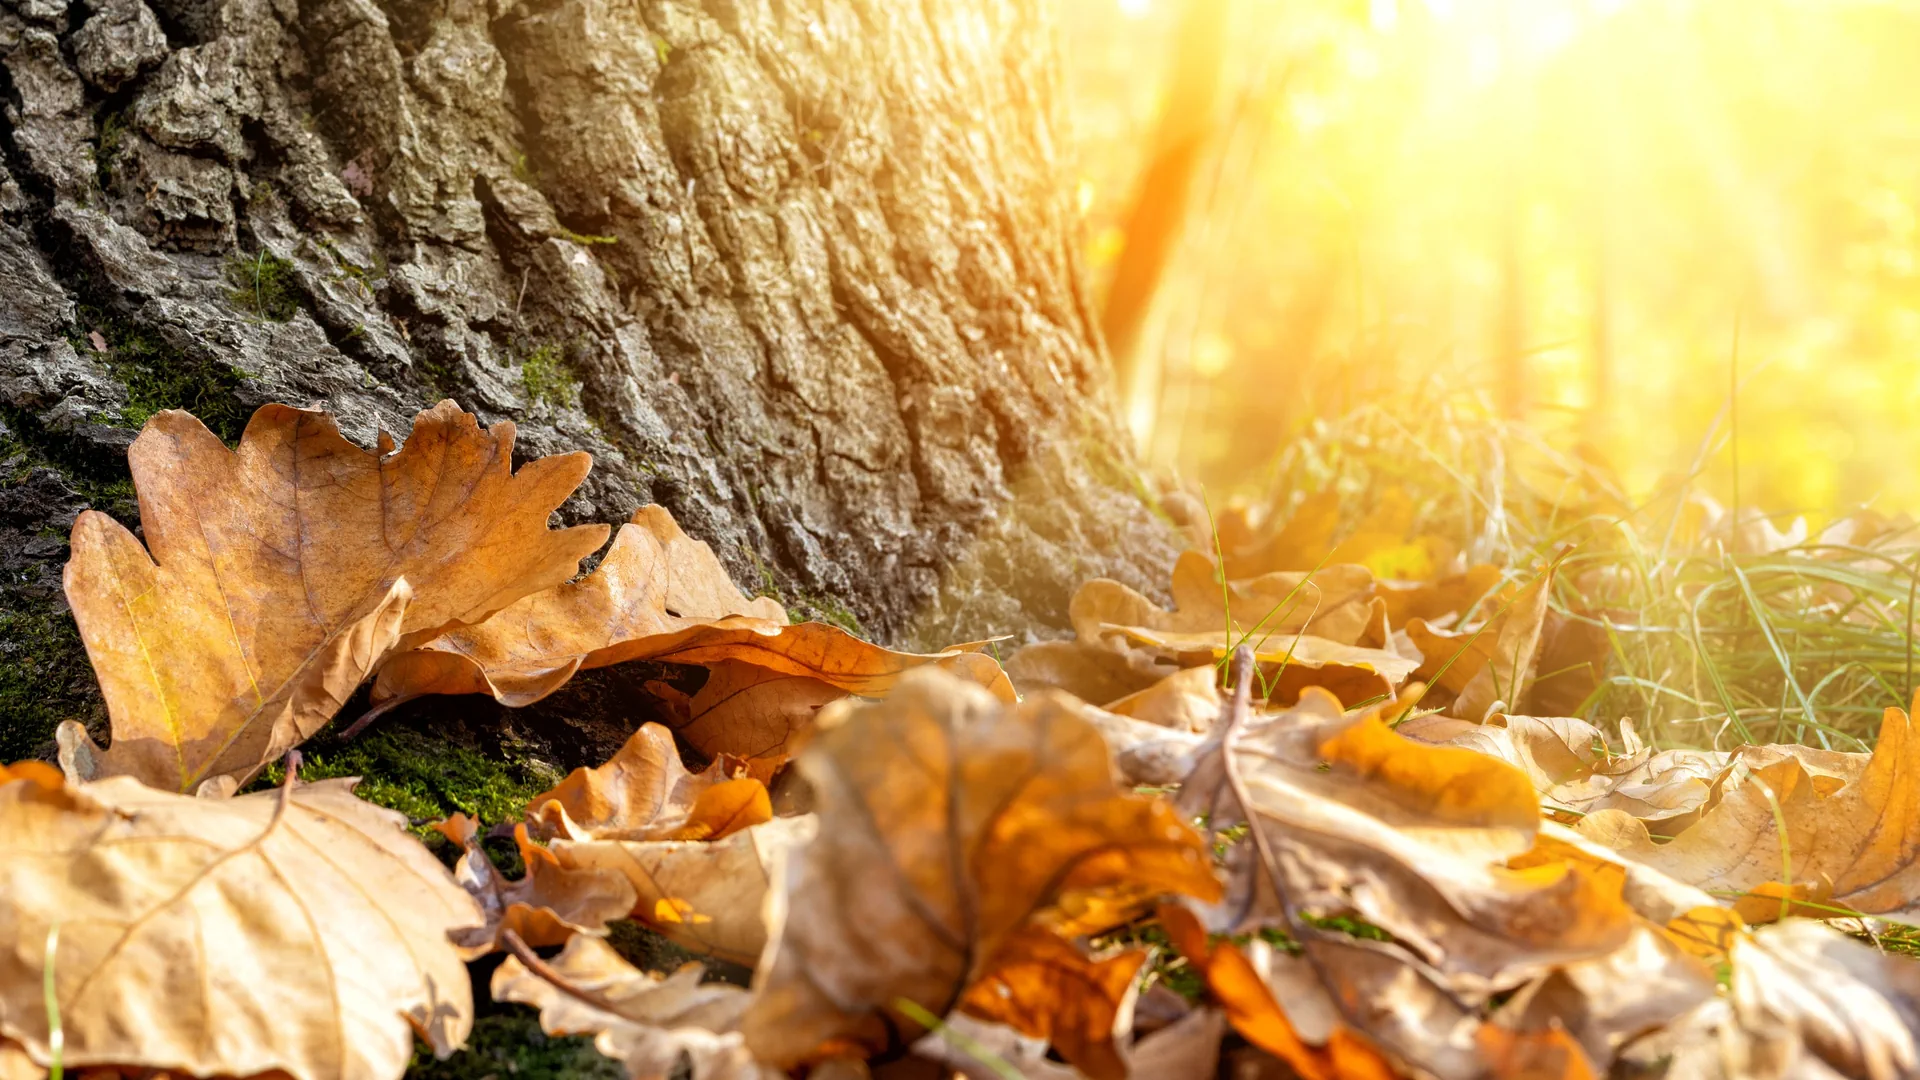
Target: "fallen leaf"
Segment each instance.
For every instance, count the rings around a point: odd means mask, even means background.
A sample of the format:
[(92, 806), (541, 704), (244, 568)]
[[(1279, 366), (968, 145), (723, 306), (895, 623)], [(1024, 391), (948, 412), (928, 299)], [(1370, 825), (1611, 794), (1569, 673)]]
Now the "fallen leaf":
[(1145, 689), (1111, 702), (1104, 707), (1108, 712), (1144, 721), (1162, 727), (1194, 732), (1204, 732), (1210, 729), (1220, 713), (1223, 701), (1217, 685), (1218, 674), (1210, 666), (1183, 669)]
[(1047, 1040), (1061, 1057), (1091, 1080), (1127, 1080), (1128, 1068), (1115, 1041), (1116, 1029), (1147, 953), (1133, 949), (1098, 961), (1085, 956), (1078, 947), (1044, 929), (1030, 926), (1017, 930), (1004, 941), (981, 976), (964, 992), (956, 1008), (977, 1018), (1004, 1023), (1025, 1035)]
[(1421, 618), (1408, 621), (1407, 632), (1423, 658), (1415, 677), (1456, 695), (1446, 712), (1467, 720), (1482, 720), (1502, 703), (1519, 703), (1533, 679), (1535, 655), (1547, 606), (1554, 569), (1550, 566), (1476, 627), (1454, 631), (1439, 629)]
[(1381, 580), (1377, 582), (1378, 595), (1383, 599), (1392, 625), (1405, 626), (1415, 617), (1431, 623), (1449, 616), (1463, 616), (1498, 585), (1502, 575), (1498, 568), (1489, 564), (1478, 564), (1462, 572), (1431, 581), (1407, 581)]
[(351, 780), (330, 780), (228, 799), (204, 799), (153, 790), (126, 776), (79, 786), (51, 786), (32, 776), (0, 787), (0, 1037), (16, 1041), (38, 1063), (49, 1061), (47, 1019), (41, 1001), (45, 945), (50, 928), (61, 928), (54, 974), (68, 1070), (106, 1064), (238, 1078), (273, 1071), (303, 1080), (390, 1080), (407, 1067), (417, 1029), (443, 1058), (463, 1042), (473, 1018), (467, 970), (447, 934), (482, 921), (476, 904), (406, 829), (404, 817), (354, 798)]
[(964, 651), (928, 655), (893, 652), (820, 622), (788, 626), (785, 613), (772, 599), (746, 600), (707, 545), (686, 536), (663, 507), (643, 506), (620, 531), (598, 567), (586, 577), (528, 596), (484, 622), (456, 629), (383, 663), (373, 692), (376, 702), (391, 702), (425, 694), (488, 693), (506, 706), (525, 706), (550, 694), (579, 671), (642, 658), (700, 665), (732, 660), (828, 683), (848, 693), (876, 696), (885, 693), (904, 671), (930, 662), (971, 677), (1011, 700), (1013, 688), (991, 657)]
[(647, 723), (634, 733), (614, 756), (597, 768), (577, 768), (556, 787), (531, 799), (525, 811), (526, 820), (544, 835), (577, 840), (715, 840), (772, 817), (771, 807), (764, 785), (755, 778), (728, 778), (719, 762), (701, 774), (692, 773), (683, 765), (672, 734), (660, 724)]
[[(1580, 822), (1580, 834), (1680, 880), (1721, 894), (1746, 894), (1772, 883), (1792, 896), (1826, 897), (1826, 903), (1851, 911), (1908, 920), (1920, 917), (1920, 743), (1908, 711), (1888, 708), (1872, 755), (1831, 753), (1803, 747), (1742, 747), (1720, 783), (1717, 802), (1694, 824), (1666, 843), (1655, 844), (1645, 824), (1617, 811), (1598, 812)], [(1747, 910), (1743, 914), (1757, 917), (1777, 899)]]
[[(1504, 864), (1532, 849), (1541, 825), (1537, 796), (1526, 774), (1509, 764), (1470, 750), (1427, 745), (1399, 736), (1380, 719), (1380, 708), (1345, 715), (1332, 696), (1310, 688), (1295, 709), (1261, 720), (1237, 735), (1221, 730), (1182, 790), (1180, 807), (1189, 815), (1205, 814), (1215, 831), (1248, 819), (1256, 841), (1237, 865), (1230, 861), (1232, 903), (1214, 914), (1216, 931), (1246, 930), (1303, 912), (1320, 917), (1351, 916), (1385, 930), (1436, 972), (1447, 992), (1472, 1002), (1559, 965), (1606, 954), (1626, 942), (1635, 922), (1622, 897), (1624, 871), (1565, 863), (1512, 869)], [(1237, 772), (1251, 805), (1242, 808), (1228, 768)]]
[(1039, 909), (1081, 894), (1116, 889), (1215, 897), (1219, 890), (1203, 843), (1166, 802), (1116, 791), (1105, 742), (1066, 700), (1044, 693), (1007, 708), (981, 689), (937, 670), (912, 673), (886, 701), (843, 708), (838, 722), (821, 730), (795, 763), (816, 793), (821, 821), (818, 837), (794, 858), (772, 892), (769, 923), (776, 928), (758, 976), (759, 995), (743, 1026), (749, 1045), (763, 1061), (785, 1067), (857, 1051), (862, 1057), (910, 1043), (922, 1028), (894, 1004), (902, 998), (937, 1016), (947, 1013), (1007, 939)]
[[(1262, 698), (1282, 706), (1296, 702), (1309, 687), (1325, 690), (1343, 701), (1357, 704), (1392, 694), (1420, 664), (1389, 651), (1341, 643), (1301, 633), (1262, 633), (1246, 641), (1262, 666)], [(1110, 627), (1135, 642), (1164, 652), (1183, 666), (1209, 665), (1242, 643), (1241, 637), (1228, 637), (1223, 630), (1184, 632), (1158, 631), (1142, 627)]]
[(572, 869), (601, 869), (623, 874), (635, 889), (634, 918), (687, 950), (750, 967), (760, 959), (769, 934), (761, 916), (770, 876), (786, 853), (807, 843), (816, 833), (816, 820), (811, 816), (774, 819), (714, 841), (553, 840), (550, 849), (561, 866)]
[(381, 659), (464, 623), (480, 622), (520, 598), (563, 582), (606, 537), (602, 525), (549, 531), (546, 520), (584, 478), (591, 460), (583, 453), (543, 458), (512, 472), (513, 424), (504, 422), (485, 430), (449, 401), (419, 414), (403, 448), (370, 453), (347, 442), (327, 415), (271, 404), (256, 411), (234, 452), (186, 412), (155, 413), (127, 452), (150, 553), (129, 531), (104, 513), (84, 511), (74, 524), (65, 588), (112, 717), (113, 745), (100, 752), (77, 725), (66, 727), (67, 756), (88, 778), (129, 775), (168, 790), (191, 791), (214, 777), (243, 780), (324, 725)]
[(1115, 649), (1103, 644), (1073, 640), (1036, 642), (1016, 650), (1007, 658), (1006, 671), (1015, 686), (1025, 695), (1047, 688), (1060, 689), (1082, 700), (1096, 704), (1112, 702), (1145, 689), (1180, 670), (1173, 662), (1145, 650)]
[(1693, 1024), (1676, 1024), (1675, 1075), (1732, 1080), (1782, 1080), (1806, 1077), (1905, 1080), (1920, 1074), (1920, 969), (1910, 959), (1884, 954), (1815, 922), (1793, 920), (1737, 937), (1730, 948), (1729, 1000), (1720, 1009), (1704, 1011)]
[(1518, 701), (1516, 711), (1533, 715), (1567, 715), (1584, 711), (1591, 695), (1599, 687), (1612, 653), (1612, 640), (1593, 612), (1563, 613), (1549, 609), (1544, 616), (1534, 665), (1536, 676), (1523, 696)]
[(734, 660), (720, 660), (709, 665), (709, 678), (686, 703), (683, 719), (676, 717), (668, 721), (677, 735), (696, 751), (712, 759), (723, 754), (743, 760), (751, 775), (765, 784), (786, 761), (800, 738), (812, 729), (818, 709), (847, 695), (845, 690), (818, 679), (765, 668)]
[(486, 920), (483, 926), (456, 931), (451, 938), (473, 957), (499, 949), (507, 930), (534, 946), (557, 946), (576, 934), (605, 935), (607, 923), (627, 916), (636, 903), (635, 891), (623, 875), (602, 868), (563, 868), (549, 851), (530, 841), (524, 823), (515, 827), (514, 839), (526, 871), (519, 880), (509, 881), (496, 870), (478, 842), (478, 823), (461, 812), (433, 826), (464, 851), (455, 869), (454, 879), (478, 904)]
[(1360, 641), (1373, 622), (1373, 575), (1362, 566), (1336, 565), (1298, 573), (1272, 574), (1222, 585), (1213, 559), (1190, 549), (1176, 561), (1170, 584), (1176, 608), (1167, 611), (1120, 582), (1097, 578), (1082, 584), (1070, 602), (1069, 618), (1081, 643), (1099, 644), (1121, 625), (1174, 633), (1227, 632), (1229, 610), (1236, 636), (1265, 633), (1290, 634), (1309, 629), (1317, 636), (1349, 644)]
[(681, 1075), (694, 1080), (774, 1080), (785, 1075), (756, 1063), (744, 1045), (737, 1025), (751, 998), (739, 987), (704, 981), (700, 964), (689, 964), (664, 977), (637, 970), (601, 939), (575, 936), (551, 962), (536, 962), (540, 970), (531, 970), (520, 956), (509, 957), (494, 973), (490, 987), (496, 1000), (530, 1005), (539, 1010), (541, 1029), (551, 1036), (592, 1035), (597, 1051), (622, 1063), (630, 1080), (662, 1080)]
[[(1117, 774), (1127, 783), (1137, 785), (1171, 785), (1184, 780), (1193, 767), (1197, 755), (1205, 743), (1205, 737), (1199, 733), (1163, 726), (1085, 705), (1079, 713), (1099, 731), (1109, 748)], [(1191, 669), (1206, 671), (1210, 677), (1211, 669)]]
[(1312, 1042), (1301, 1035), (1287, 1011), (1280, 1006), (1266, 978), (1244, 952), (1228, 942), (1211, 944), (1196, 918), (1183, 908), (1164, 906), (1157, 918), (1172, 944), (1198, 970), (1213, 1000), (1222, 1008), (1234, 1029), (1250, 1042), (1285, 1062), (1303, 1080), (1385, 1080), (1398, 1074), (1365, 1037), (1338, 1023), (1336, 1010), (1317, 981), (1307, 978), (1294, 982), (1286, 996), (1290, 1006), (1307, 1010), (1313, 1018)]
[(1679, 748), (1655, 752), (1633, 740), (1634, 751), (1618, 756), (1611, 754), (1597, 728), (1577, 718), (1494, 714), (1483, 724), (1432, 714), (1411, 719), (1396, 728), (1401, 734), (1427, 743), (1464, 747), (1508, 761), (1525, 771), (1548, 807), (1589, 815), (1607, 809), (1620, 810), (1669, 832), (1686, 827), (1706, 804), (1714, 784), (1727, 768), (1727, 753)]

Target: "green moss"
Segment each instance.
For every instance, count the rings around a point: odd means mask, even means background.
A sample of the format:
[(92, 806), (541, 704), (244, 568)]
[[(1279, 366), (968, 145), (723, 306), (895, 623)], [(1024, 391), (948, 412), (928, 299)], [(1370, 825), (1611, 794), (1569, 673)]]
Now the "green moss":
[(98, 353), (97, 345), (105, 343), (104, 362), (128, 390), (128, 404), (119, 413), (124, 425), (139, 429), (156, 411), (185, 408), (230, 444), (238, 440), (251, 413), (238, 397), (238, 389), (246, 373), (211, 358), (192, 356), (169, 345), (161, 336), (133, 320), (90, 305), (82, 305), (67, 337), (78, 351)]
[(252, 256), (235, 255), (225, 264), (224, 275), (230, 288), (229, 299), (235, 306), (271, 321), (282, 322), (290, 320), (298, 313), (300, 292), (294, 278), (292, 264), (264, 249)]
[(572, 407), (579, 403), (579, 385), (564, 365), (565, 349), (560, 343), (548, 342), (540, 345), (525, 354), (521, 361), (521, 379), (524, 390), (531, 401), (555, 407)]
[(71, 718), (84, 718), (91, 681), (90, 666), (75, 624), (67, 613), (50, 607), (20, 611), (0, 609), (0, 764), (23, 759), (41, 752), (59, 722)]
[(617, 244), (620, 239), (616, 236), (578, 233), (561, 226), (557, 230), (557, 235), (574, 243), (584, 246)]
[[(517, 818), (530, 798), (560, 781), (558, 772), (542, 764), (498, 759), (467, 748), (450, 745), (405, 728), (375, 728), (354, 741), (328, 746), (324, 737), (307, 749), (299, 775), (308, 781), (341, 776), (362, 776), (357, 793), (369, 801), (404, 814), (417, 825), (439, 820), (458, 810), (490, 824)], [(277, 786), (283, 775), (279, 763), (265, 770), (255, 786)]]
[(838, 627), (857, 637), (866, 637), (866, 632), (857, 616), (839, 599), (829, 595), (800, 592), (789, 608), (792, 615), (804, 620), (824, 622)]
[(500, 1006), (501, 1010), (478, 1018), (465, 1048), (443, 1061), (436, 1061), (426, 1043), (417, 1043), (414, 1056), (406, 1075), (411, 1080), (509, 1080), (617, 1080), (625, 1075), (620, 1064), (599, 1054), (587, 1036), (553, 1037), (542, 1032), (535, 1010), (522, 1006)]
[(112, 185), (114, 162), (123, 149), (127, 128), (125, 114), (116, 111), (108, 113), (100, 119), (97, 140), (92, 152), (98, 184), (104, 190)]

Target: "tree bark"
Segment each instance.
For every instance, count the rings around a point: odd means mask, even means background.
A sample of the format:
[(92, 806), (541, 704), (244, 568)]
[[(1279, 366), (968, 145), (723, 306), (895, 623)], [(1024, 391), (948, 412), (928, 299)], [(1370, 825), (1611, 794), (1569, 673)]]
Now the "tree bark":
[(595, 470), (562, 517), (616, 522), (656, 501), (717, 550), (743, 587), (776, 593), (801, 615), (835, 616), (888, 643), (923, 645), (1064, 626), (1071, 587), (1101, 574), (1152, 590), (1172, 555), (1168, 530), (1143, 506), (1132, 458), (1113, 418), (1111, 382), (1078, 267), (1074, 214), (1057, 171), (1066, 141), (1051, 17), (1024, 0), (150, 0), (5, 0), (0, 39), (5, 98), (0, 237), (0, 761), (36, 750), (59, 718), (98, 718), (97, 695), (58, 593), (68, 525), (89, 504), (137, 521), (123, 450), (153, 409), (184, 406), (232, 441), (254, 407), (272, 400), (328, 409), (365, 445), (441, 397), (518, 427), (521, 456), (590, 449)]

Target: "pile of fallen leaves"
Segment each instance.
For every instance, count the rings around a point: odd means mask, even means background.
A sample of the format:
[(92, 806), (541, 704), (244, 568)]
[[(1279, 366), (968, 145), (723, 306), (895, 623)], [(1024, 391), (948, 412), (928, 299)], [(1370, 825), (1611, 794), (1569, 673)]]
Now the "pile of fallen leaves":
[[(60, 732), (60, 769), (35, 761), (0, 769), (0, 1074), (399, 1077), (421, 1037), (443, 1056), (460, 1046), (475, 1016), (467, 964), (492, 953), (491, 995), (535, 1007), (548, 1033), (587, 1035), (634, 1078), (933, 1076), (1139, 1078), (1238, 1075), (1329, 1077), (1920, 1077), (1920, 969), (1863, 941), (1920, 902), (1920, 747), (1908, 714), (1890, 708), (1871, 755), (1782, 746), (1655, 751), (1625, 722), (1613, 738), (1578, 718), (1526, 714), (1588, 645), (1556, 635), (1546, 597), (1556, 565), (1515, 577), (1403, 535), (1351, 562), (1312, 515), (1182, 556), (1165, 607), (1112, 581), (1088, 581), (1072, 602), (1073, 640), (1026, 646), (1002, 668), (975, 643), (928, 655), (897, 653), (742, 595), (711, 552), (651, 506), (623, 525), (592, 572), (576, 577), (608, 530), (546, 524), (588, 471), (579, 453), (511, 467), (512, 425), (488, 429), (447, 403), (420, 415), (404, 447), (354, 448), (324, 415), (270, 405), (231, 451), (186, 413), (158, 413), (130, 450), (145, 542), (98, 512), (76, 521), (66, 590), (108, 703), (113, 739), (103, 751), (75, 724)], [(642, 658), (707, 669), (600, 767), (577, 770), (507, 823), (455, 817), (434, 826), (463, 853), (449, 871), (395, 814), (356, 798), (351, 780), (300, 781), (297, 751), (370, 679), (376, 712), (424, 694), (488, 694), (509, 707), (539, 701), (580, 670)], [(637, 968), (608, 942), (618, 921), (634, 920), (690, 951), (754, 969), (751, 987)], [(512, 835), (525, 872), (509, 879), (480, 846), (485, 835)], [(267, 764), (286, 758), (284, 784), (243, 794)], [(1379, 551), (1422, 574), (1381, 573)]]

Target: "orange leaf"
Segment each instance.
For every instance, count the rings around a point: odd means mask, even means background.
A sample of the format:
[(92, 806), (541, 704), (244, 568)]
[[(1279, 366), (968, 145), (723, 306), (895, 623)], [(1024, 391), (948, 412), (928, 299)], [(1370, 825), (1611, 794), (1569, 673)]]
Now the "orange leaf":
[(687, 816), (686, 823), (665, 838), (671, 840), (718, 840), (738, 831), (770, 820), (773, 816), (770, 798), (766, 788), (760, 780), (748, 776), (723, 781), (701, 792)]
[(1114, 1042), (1115, 1026), (1122, 1002), (1148, 955), (1142, 950), (1131, 950), (1104, 960), (1090, 960), (1075, 945), (1043, 929), (1029, 925), (1010, 936), (958, 1003), (959, 1010), (980, 1018), (1004, 1023), (1029, 1036), (1048, 1040), (1062, 1057), (1092, 1080), (1125, 1080), (1129, 1071)]
[(1158, 921), (1177, 950), (1199, 970), (1213, 999), (1220, 1004), (1234, 1028), (1248, 1041), (1286, 1062), (1304, 1080), (1389, 1080), (1397, 1074), (1362, 1036), (1337, 1026), (1324, 1046), (1312, 1046), (1301, 1038), (1264, 981), (1243, 953), (1226, 941), (1212, 946), (1197, 919), (1184, 908), (1164, 904), (1157, 913)]
[(603, 525), (549, 531), (546, 520), (587, 474), (591, 459), (583, 453), (544, 458), (512, 471), (513, 424), (484, 428), (449, 401), (419, 414), (403, 448), (370, 453), (346, 441), (327, 415), (273, 404), (257, 410), (234, 451), (184, 411), (155, 413), (128, 452), (147, 547), (106, 514), (88, 511), (75, 520), (65, 588), (112, 717), (113, 745), (100, 752), (76, 723), (62, 727), (63, 756), (84, 776), (131, 775), (166, 790), (193, 791), (205, 780), (242, 781), (323, 726), (390, 650), (410, 648), (458, 624), (482, 621), (521, 598), (564, 582), (605, 538)]

